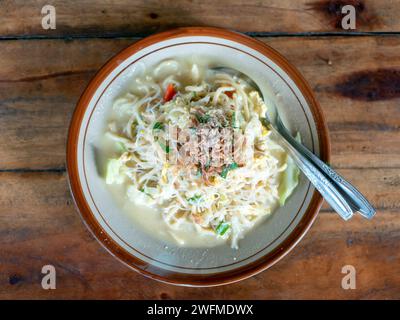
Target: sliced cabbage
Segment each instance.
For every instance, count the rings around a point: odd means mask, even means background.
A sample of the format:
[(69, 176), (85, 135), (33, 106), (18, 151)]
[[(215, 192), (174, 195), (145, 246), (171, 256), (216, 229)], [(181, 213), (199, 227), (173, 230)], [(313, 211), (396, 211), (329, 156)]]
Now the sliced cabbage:
[(253, 91), (249, 93), (249, 99), (253, 102), (254, 106), (254, 112), (260, 117), (265, 117), (265, 115), (267, 111), (267, 107), (257, 91)]
[[(281, 177), (281, 181), (278, 189), (278, 193), (280, 206), (283, 206), (288, 198), (296, 187), (298, 185), (299, 179), (300, 170), (289, 155), (287, 155), (287, 166)], [(299, 131), (295, 137), (297, 141), (301, 142), (301, 138), (299, 133)]]
[(123, 183), (124, 179), (124, 175), (122, 174), (121, 173), (122, 162), (118, 159), (109, 159), (106, 170), (106, 183), (109, 184), (119, 184)]
[(149, 190), (139, 190), (134, 186), (129, 186), (127, 190), (127, 195), (128, 197), (131, 201), (140, 205), (151, 205), (155, 202), (154, 201), (149, 193), (147, 191)]

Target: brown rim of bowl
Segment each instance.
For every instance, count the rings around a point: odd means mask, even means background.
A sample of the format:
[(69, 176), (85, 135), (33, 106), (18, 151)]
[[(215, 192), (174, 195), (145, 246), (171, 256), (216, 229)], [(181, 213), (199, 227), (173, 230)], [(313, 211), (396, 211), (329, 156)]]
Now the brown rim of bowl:
[(78, 134), (87, 107), (98, 87), (111, 72), (123, 61), (133, 54), (149, 46), (164, 40), (188, 36), (208, 36), (226, 39), (245, 45), (271, 59), (286, 72), (300, 90), (309, 105), (316, 125), (319, 140), (320, 158), (327, 163), (330, 158), (330, 144), (327, 126), (321, 109), (310, 87), (298, 70), (276, 51), (260, 41), (230, 30), (210, 27), (185, 27), (162, 32), (145, 38), (131, 45), (114, 56), (101, 68), (90, 82), (80, 98), (73, 114), (70, 125), (68, 135), (66, 158), (70, 189), (79, 212), (84, 223), (103, 247), (122, 262), (132, 269), (146, 276), (163, 282), (177, 285), (198, 286), (213, 286), (233, 283), (250, 277), (270, 267), (286, 255), (298, 243), (308, 230), (317, 216), (322, 203), (322, 198), (318, 192), (314, 191), (311, 201), (303, 217), (286, 239), (277, 248), (253, 262), (235, 269), (203, 275), (199, 274), (186, 274), (163, 269), (150, 264), (132, 255), (116, 243), (102, 228), (94, 217), (84, 196), (78, 174), (77, 151)]

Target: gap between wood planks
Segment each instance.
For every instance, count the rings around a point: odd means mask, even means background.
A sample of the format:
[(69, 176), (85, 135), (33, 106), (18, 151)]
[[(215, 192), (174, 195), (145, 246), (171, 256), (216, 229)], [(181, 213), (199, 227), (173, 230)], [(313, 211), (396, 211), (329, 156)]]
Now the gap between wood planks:
[[(73, 34), (67, 35), (26, 35), (0, 35), (0, 41), (3, 40), (61, 40), (84, 39), (122, 39), (143, 38), (156, 33), (150, 33), (112, 33), (100, 35)], [(400, 36), (400, 31), (364, 32), (360, 31), (348, 32), (300, 32), (296, 33), (286, 32), (242, 32), (242, 33), (252, 37), (289, 37), (328, 37), (330, 36), (335, 37), (339, 36), (352, 37), (377, 36)]]
[[(42, 173), (40, 172), (47, 173), (64, 173), (67, 171), (65, 167), (58, 167), (54, 168), (21, 168), (4, 169), (0, 168), (0, 173)], [(332, 166), (333, 169), (338, 170), (344, 169), (355, 170), (364, 170), (377, 169), (375, 170), (383, 169), (381, 170), (390, 169), (400, 169), (400, 167), (396, 166), (392, 167), (358, 167), (350, 166), (352, 167), (343, 166), (339, 167), (335, 166)]]

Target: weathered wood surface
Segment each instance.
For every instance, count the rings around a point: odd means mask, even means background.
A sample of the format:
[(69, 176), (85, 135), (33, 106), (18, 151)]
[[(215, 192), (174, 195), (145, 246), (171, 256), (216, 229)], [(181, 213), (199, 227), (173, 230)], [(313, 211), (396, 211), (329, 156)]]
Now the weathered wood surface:
[[(346, 169), (341, 171), (362, 188), (373, 202), (386, 207), (379, 210), (375, 219), (368, 223), (358, 216), (346, 223), (335, 214), (325, 210), (320, 214), (311, 230), (300, 243), (287, 257), (270, 269), (254, 277), (236, 284), (214, 288), (184, 288), (158, 283), (131, 271), (113, 258), (93, 239), (80, 220), (69, 195), (65, 173), (0, 173), (1, 210), (0, 219), (1, 252), (0, 257), (0, 298), (130, 298), (134, 299), (201, 298), (207, 299), (216, 298), (228, 299), (327, 298), (400, 298), (400, 279), (398, 270), (400, 257), (400, 222), (398, 215), (400, 192), (398, 185), (399, 176), (396, 170), (371, 169), (366, 176), (362, 170)], [(56, 290), (46, 291), (40, 287), (41, 276), (40, 271), (44, 264), (53, 264), (58, 272)], [(341, 268), (349, 263), (357, 268), (357, 290), (342, 290), (341, 285)], [(392, 177), (397, 177), (397, 183), (393, 183)], [(376, 187), (371, 189), (366, 182)]]
[[(395, 1), (375, 0), (305, 0), (301, 1), (279, 0), (262, 1), (258, 0), (182, 0), (168, 1), (146, 0), (110, 0), (106, 1), (56, 0), (50, 2), (46, 0), (2, 0), (0, 4), (0, 10), (3, 14), (0, 26), (0, 36), (18, 37), (22, 35), (39, 36), (99, 36), (104, 37), (141, 35), (148, 34), (174, 27), (185, 26), (213, 26), (229, 28), (244, 32), (279, 33), (343, 32), (341, 25), (342, 14), (341, 9), (344, 4), (353, 4), (357, 13), (357, 31), (391, 32), (400, 30), (400, 3)], [(44, 30), (41, 25), (41, 8), (49, 3), (55, 7), (57, 15), (57, 28), (53, 30)]]
[[(126, 40), (76, 40), (67, 42), (58, 40), (2, 41), (0, 53), (0, 169), (7, 172), (0, 173), (0, 235), (1, 239), (0, 270), (0, 298), (57, 298), (324, 298), (400, 298), (400, 250), (400, 221), (398, 217), (400, 205), (400, 149), (399, 138), (400, 112), (394, 86), (390, 83), (375, 96), (353, 79), (359, 71), (371, 80), (382, 81), (378, 69), (385, 69), (389, 75), (399, 64), (399, 58), (396, 54), (400, 47), (400, 38), (392, 37), (379, 38), (369, 37), (356, 39), (336, 37), (332, 38), (262, 39), (288, 57), (303, 73), (314, 89), (326, 115), (331, 131), (333, 158), (333, 165), (359, 187), (379, 210), (376, 218), (370, 222), (358, 218), (346, 223), (325, 208), (309, 233), (295, 250), (270, 270), (243, 282), (222, 288), (206, 289), (179, 288), (157, 283), (131, 271), (115, 260), (89, 235), (75, 211), (68, 189), (64, 168), (65, 144), (68, 122), (78, 97), (94, 72), (110, 57), (132, 41)], [(40, 288), (40, 267), (47, 263), (55, 265), (59, 271), (58, 289), (49, 293)], [(353, 291), (341, 290), (341, 266), (352, 263), (358, 269), (358, 289)], [(352, 94), (337, 88), (351, 80), (360, 93)]]
[[(356, 5), (358, 12), (357, 32), (374, 32), (369, 36), (358, 37), (340, 36), (317, 37), (314, 32), (340, 33), (338, 8), (344, 1), (241, 1), (122, 1), (52, 1), (57, 11), (57, 30), (42, 30), (40, 10), (47, 1), (25, 1), (0, 1), (1, 22), (0, 27), (0, 299), (21, 298), (118, 298), (145, 299), (193, 298), (259, 299), (376, 298), (381, 299), (400, 298), (400, 99), (400, 33), (382, 36), (379, 32), (399, 32), (400, 3), (381, 0), (373, 1), (347, 1)], [(357, 217), (345, 223), (325, 206), (308, 234), (288, 256), (266, 272), (239, 283), (217, 288), (182, 288), (163, 284), (147, 279), (125, 267), (106, 252), (89, 234), (75, 210), (68, 188), (65, 170), (65, 144), (68, 124), (77, 100), (92, 76), (105, 61), (135, 40), (126, 37), (139, 36), (172, 27), (187, 25), (209, 25), (232, 28), (244, 32), (275, 36), (259, 38), (283, 54), (299, 68), (314, 90), (327, 118), (332, 142), (332, 165), (360, 188), (378, 209), (377, 216), (370, 222)], [(41, 266), (52, 263), (58, 271), (57, 290), (46, 291), (41, 288)], [(341, 268), (348, 263), (357, 268), (357, 290), (341, 289)], [(55, 39), (37, 40), (41, 36)], [(24, 40), (5, 40), (16, 37)]]

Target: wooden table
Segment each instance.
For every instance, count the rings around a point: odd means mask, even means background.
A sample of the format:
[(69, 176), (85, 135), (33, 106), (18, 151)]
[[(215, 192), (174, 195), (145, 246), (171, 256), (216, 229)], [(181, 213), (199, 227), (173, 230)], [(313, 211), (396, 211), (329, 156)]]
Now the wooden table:
[[(357, 9), (357, 31), (342, 30), (340, 8), (346, 1), (233, 0), (171, 1), (118, 0), (100, 1), (61, 1), (5, 0), (0, 3), (0, 298), (44, 298), (181, 299), (190, 298), (255, 299), (345, 299), (400, 298), (400, 34), (400, 2), (377, 0), (360, 1), (348, 0)], [(314, 225), (298, 246), (285, 258), (267, 271), (240, 283), (214, 288), (183, 288), (164, 284), (148, 279), (130, 270), (107, 253), (87, 231), (76, 212), (68, 187), (65, 166), (65, 149), (67, 128), (77, 100), (94, 73), (113, 55), (138, 39), (173, 26), (208, 25), (234, 29), (258, 38), (279, 51), (298, 67), (313, 88), (328, 121), (332, 143), (332, 165), (359, 188), (379, 210), (372, 222), (364, 220), (358, 216), (345, 223), (325, 205)], [(41, 267), (46, 264), (53, 264), (57, 271), (57, 290), (41, 289)], [(41, 7), (48, 3), (55, 6), (57, 17), (56, 30), (44, 30), (41, 25)], [(357, 290), (342, 290), (343, 265), (353, 265), (357, 272)]]

